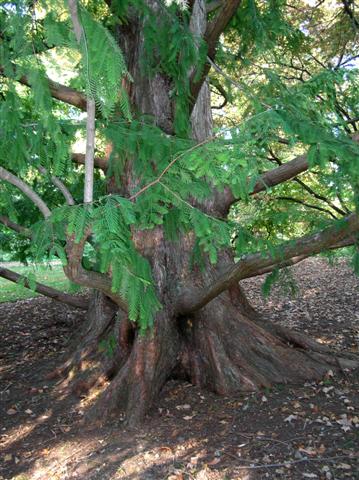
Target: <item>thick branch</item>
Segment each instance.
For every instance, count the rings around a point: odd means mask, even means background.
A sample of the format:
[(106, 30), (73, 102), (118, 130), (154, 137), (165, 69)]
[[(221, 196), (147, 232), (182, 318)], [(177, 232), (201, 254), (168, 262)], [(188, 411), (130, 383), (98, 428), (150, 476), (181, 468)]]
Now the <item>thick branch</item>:
[(309, 166), (306, 155), (301, 155), (275, 169), (267, 171), (260, 176), (257, 181), (251, 193), (252, 195), (260, 192), (266, 189), (284, 182), (307, 170)]
[[(75, 202), (70, 192), (61, 180), (57, 177), (53, 175), (50, 176), (50, 177), (53, 184), (60, 190), (64, 197), (68, 205), (75, 205)], [(42, 166), (39, 166), (38, 169), (43, 175), (48, 175), (48, 172), (46, 168)]]
[(25, 227), (22, 226), (12, 221), (7, 217), (2, 215), (0, 215), (0, 223), (1, 223), (8, 228), (18, 233), (27, 237), (31, 236), (31, 231)]
[[(106, 158), (102, 157), (94, 157), (94, 167), (96, 167), (106, 172), (106, 171), (108, 167), (108, 162)], [(80, 164), (85, 165), (85, 154), (81, 153), (72, 153), (71, 155), (73, 163), (74, 162)]]
[[(53, 81), (47, 78), (49, 89), (52, 96), (58, 100), (74, 106), (82, 110), (86, 110), (86, 95), (76, 90)], [(22, 84), (31, 88), (31, 83), (26, 75), (23, 75), (15, 80), (19, 81)], [(0, 76), (6, 76), (4, 68), (0, 66)], [(15, 65), (14, 67), (13, 67), (15, 72)]]
[(75, 283), (88, 288), (93, 288), (101, 291), (115, 302), (123, 311), (127, 312), (127, 305), (119, 295), (112, 292), (112, 283), (110, 277), (104, 274), (84, 269), (82, 265), (82, 260), (84, 247), (90, 233), (89, 231), (84, 236), (80, 242), (76, 243), (73, 235), (67, 238), (66, 250), (68, 263), (64, 268), (64, 272), (69, 279)]
[(45, 218), (48, 218), (51, 214), (50, 210), (42, 199), (38, 196), (36, 192), (31, 189), (27, 184), (7, 170), (0, 166), (0, 179), (4, 180), (10, 183), (20, 189), (39, 209)]
[[(204, 39), (207, 45), (207, 54), (210, 59), (214, 61), (217, 46), (220, 36), (236, 12), (242, 0), (226, 0), (221, 7), (218, 13), (212, 22), (208, 23), (206, 31), (204, 35)], [(190, 108), (190, 113), (193, 109), (201, 88), (207, 76), (211, 66), (208, 61), (203, 67), (199, 80), (194, 80), (198, 74), (198, 72), (193, 72), (191, 83), (191, 92), (192, 102)]]
[(317, 233), (305, 236), (277, 247), (275, 255), (269, 253), (265, 254), (261, 252), (245, 256), (234, 265), (232, 265), (223, 273), (219, 272), (217, 279), (214, 282), (202, 289), (192, 289), (184, 293), (177, 306), (177, 310), (179, 314), (189, 314), (197, 311), (234, 284), (243, 279), (256, 275), (260, 272), (269, 267), (273, 267), (282, 265), (289, 260), (295, 257), (306, 255), (307, 256), (316, 254), (346, 239), (359, 231), (359, 217), (355, 214), (351, 214), (340, 222)]
[[(74, 307), (83, 309), (87, 310), (88, 306), (88, 302), (86, 299), (68, 294), (55, 289), (37, 282), (34, 285), (34, 289), (31, 287), (29, 282), (26, 278), (23, 285), (27, 288), (31, 289), (41, 294), (51, 298), (57, 301), (70, 305)], [(0, 267), (0, 276), (12, 282), (17, 283), (23, 278), (23, 276), (4, 267)]]
[[(274, 264), (268, 267), (266, 267), (252, 274), (249, 278), (265, 274), (270, 273), (274, 270), (292, 266), (306, 259), (312, 255), (310, 254), (302, 254), (304, 255), (299, 255), (292, 258), (279, 264)], [(357, 242), (356, 236), (351, 236), (327, 248), (327, 250), (333, 250), (351, 246), (355, 245)]]
[[(306, 155), (301, 155), (286, 163), (264, 173), (259, 177), (253, 189), (250, 193), (252, 195), (256, 194), (262, 191), (291, 179), (308, 169), (309, 166)], [(222, 201), (223, 211), (228, 212), (230, 208), (239, 198), (235, 197), (230, 189), (226, 187)]]
[(218, 41), (220, 36), (225, 29), (237, 10), (242, 0), (228, 0), (223, 3), (220, 10), (214, 20), (208, 24), (205, 34), (205, 40), (207, 44), (208, 48), (207, 54), (213, 61)]

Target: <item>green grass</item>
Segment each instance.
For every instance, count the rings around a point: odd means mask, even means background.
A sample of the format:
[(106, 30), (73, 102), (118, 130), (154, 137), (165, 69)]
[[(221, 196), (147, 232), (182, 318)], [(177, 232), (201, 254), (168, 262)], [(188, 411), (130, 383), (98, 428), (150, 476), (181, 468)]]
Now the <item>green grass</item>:
[[(62, 291), (71, 291), (71, 285), (64, 273), (60, 264), (53, 264), (49, 266), (45, 265), (37, 265), (25, 266), (18, 264), (8, 263), (10, 264), (3, 263), (3, 266), (20, 274), (26, 275), (32, 272), (36, 275), (36, 281)], [(5, 302), (9, 302), (21, 299), (32, 298), (38, 296), (38, 294), (18, 284), (4, 279), (0, 277), (0, 303)]]

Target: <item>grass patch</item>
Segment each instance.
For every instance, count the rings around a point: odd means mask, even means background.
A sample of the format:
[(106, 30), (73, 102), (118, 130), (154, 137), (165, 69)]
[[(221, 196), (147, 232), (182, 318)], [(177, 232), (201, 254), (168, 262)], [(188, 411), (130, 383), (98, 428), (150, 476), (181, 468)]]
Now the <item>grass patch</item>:
[[(66, 277), (60, 264), (42, 265), (35, 265), (25, 266), (20, 264), (8, 263), (10, 264), (3, 263), (3, 266), (20, 274), (25, 276), (31, 273), (36, 274), (36, 281), (65, 292), (74, 291), (73, 286)], [(15, 301), (21, 299), (32, 298), (40, 295), (20, 285), (2, 278), (0, 276), (0, 303)]]

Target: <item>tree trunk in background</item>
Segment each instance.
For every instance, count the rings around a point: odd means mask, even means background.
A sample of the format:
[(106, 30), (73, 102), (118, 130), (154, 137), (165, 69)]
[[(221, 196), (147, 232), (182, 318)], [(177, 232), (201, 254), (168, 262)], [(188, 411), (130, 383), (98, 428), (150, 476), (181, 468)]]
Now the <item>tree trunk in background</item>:
[[(134, 232), (134, 240), (139, 252), (147, 258), (151, 265), (159, 299), (163, 307), (156, 316), (153, 331), (145, 336), (141, 336), (135, 326), (130, 323), (125, 316), (116, 312), (116, 306), (101, 294), (95, 294), (90, 310), (87, 329), (68, 368), (76, 368), (74, 391), (83, 394), (99, 380), (109, 382), (89, 414), (89, 419), (100, 418), (120, 410), (124, 411), (130, 425), (136, 424), (143, 418), (167, 380), (176, 375), (204, 388), (226, 395), (239, 390), (250, 391), (277, 383), (296, 382), (320, 378), (330, 369), (351, 367), (357, 364), (350, 358), (335, 358), (327, 348), (299, 334), (262, 321), (249, 304), (239, 286), (223, 293), (198, 312), (186, 317), (178, 317), (173, 306), (180, 288), (203, 287), (214, 275), (208, 262), (205, 278), (202, 271), (190, 268), (190, 259), (194, 241), (191, 235), (184, 236), (176, 243), (165, 240), (162, 229), (158, 227), (150, 231)], [(128, 24), (118, 26), (118, 38), (134, 82), (129, 85), (129, 96), (137, 114), (151, 115), (155, 123), (167, 133), (173, 133), (174, 104), (170, 96), (171, 80), (158, 73), (151, 79), (142, 73), (140, 60), (143, 50), (143, 32), (140, 18), (132, 18)], [(209, 89), (204, 83), (191, 117), (193, 135), (199, 142), (211, 135), (212, 124)], [(132, 169), (132, 162), (129, 158), (118, 186), (112, 177), (108, 183), (108, 190), (129, 197), (137, 181)], [(204, 1), (200, 0), (194, 3), (191, 30), (196, 33), (203, 33), (205, 25)], [(218, 264), (231, 262), (231, 252), (222, 252)], [(221, 215), (209, 201), (203, 207), (214, 215)], [(157, 2), (149, 0), (152, 9), (159, 8)]]

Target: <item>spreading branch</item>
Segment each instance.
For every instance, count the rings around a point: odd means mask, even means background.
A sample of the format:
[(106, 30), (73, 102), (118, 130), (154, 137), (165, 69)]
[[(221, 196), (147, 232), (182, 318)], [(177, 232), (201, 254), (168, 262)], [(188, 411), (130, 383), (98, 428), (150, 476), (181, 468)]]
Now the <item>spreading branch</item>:
[(337, 206), (323, 195), (319, 194), (316, 192), (309, 186), (301, 180), (297, 178), (292, 179), (297, 183), (305, 190), (311, 195), (315, 198), (322, 201), (328, 205), (330, 207), (337, 213), (342, 216), (346, 216), (349, 211), (345, 211)]
[[(274, 270), (292, 266), (306, 259), (312, 255), (310, 254), (302, 254), (304, 255), (299, 255), (292, 258), (279, 264), (275, 264), (268, 267), (266, 267), (261, 270), (259, 270), (249, 277), (245, 278), (249, 278), (273, 272)], [(327, 248), (327, 250), (334, 250), (355, 245), (357, 243), (357, 239), (355, 236), (351, 236)]]
[(206, 12), (207, 14), (212, 12), (216, 10), (222, 6), (224, 2), (223, 0), (212, 0), (212, 1), (206, 4)]
[(1, 223), (8, 228), (26, 237), (32, 236), (31, 235), (31, 231), (25, 227), (22, 226), (14, 222), (7, 217), (6, 216), (0, 215), (0, 223)]
[[(106, 172), (106, 171), (108, 167), (108, 161), (106, 158), (102, 157), (94, 157), (94, 167), (96, 167)], [(81, 153), (72, 153), (71, 158), (72, 156), (72, 161), (79, 164), (85, 165), (85, 154)]]
[[(69, 104), (78, 108), (82, 110), (86, 110), (86, 105), (87, 99), (85, 94), (74, 89), (53, 81), (48, 78), (46, 78), (49, 87), (50, 93), (52, 97), (65, 103)], [(16, 77), (16, 80), (20, 83), (31, 88), (32, 85), (27, 75), (21, 75), (20, 77)], [(0, 66), (0, 76), (7, 76), (4, 67)], [(13, 66), (14, 73), (16, 73), (16, 68), (17, 67)]]
[[(250, 194), (253, 195), (291, 179), (295, 177), (309, 168), (309, 164), (305, 155), (300, 155), (292, 160), (274, 169), (272, 169), (264, 173), (259, 177)], [(230, 208), (238, 199), (233, 193), (230, 188), (227, 187), (224, 191), (221, 199), (222, 205), (221, 207), (227, 214)]]
[[(292, 180), (298, 184), (306, 191), (312, 196), (318, 200), (322, 201), (328, 205), (332, 209), (337, 213), (342, 216), (346, 216), (346, 215), (351, 212), (347, 209), (345, 210), (338, 207), (326, 197), (324, 195), (320, 194), (315, 191), (308, 185), (300, 179), (295, 176)], [(271, 150), (271, 156), (270, 160), (275, 162), (279, 165), (283, 165), (283, 163)], [(330, 214), (335, 218), (336, 218), (334, 214)]]
[(351, 236), (359, 231), (359, 218), (356, 214), (352, 214), (341, 221), (317, 233), (304, 236), (279, 246), (274, 254), (260, 252), (253, 254), (246, 255), (235, 264), (218, 273), (217, 277), (213, 282), (202, 289), (197, 289), (193, 288), (184, 292), (178, 303), (177, 308), (178, 313), (182, 315), (186, 314), (190, 314), (200, 309), (223, 292), (241, 280), (263, 273), (264, 270), (270, 268), (274, 269), (279, 267), (295, 257), (302, 256), (308, 256), (316, 254), (333, 246)]
[(31, 187), (19, 178), (4, 168), (0, 166), (0, 179), (4, 180), (15, 186), (21, 190), (39, 209), (45, 218), (48, 218), (51, 214), (51, 212), (47, 205)]
[(66, 251), (68, 263), (64, 267), (64, 271), (66, 275), (71, 281), (87, 288), (96, 289), (101, 291), (115, 302), (123, 311), (127, 312), (127, 305), (120, 296), (112, 291), (112, 283), (110, 277), (104, 274), (98, 272), (86, 270), (82, 265), (82, 261), (85, 244), (91, 232), (88, 230), (80, 241), (81, 242), (75, 242), (75, 235), (67, 236)]
[(276, 196), (278, 197), (273, 197), (273, 200), (280, 201), (287, 201), (299, 204), (304, 206), (305, 207), (319, 211), (326, 213), (334, 219), (338, 218), (329, 210), (323, 207), (317, 206), (319, 205), (310, 204), (300, 199), (294, 198), (295, 197), (283, 196)]
[(227, 105), (228, 101), (228, 95), (226, 91), (222, 86), (220, 83), (215, 80), (211, 80), (211, 85), (218, 91), (213, 93), (215, 93), (221, 95), (223, 98), (223, 102), (219, 105), (218, 106), (214, 105), (211, 106), (212, 109), (221, 109), (225, 107)]
[[(214, 19), (208, 23), (204, 36), (204, 40), (207, 45), (207, 55), (209, 59), (214, 60), (217, 46), (220, 36), (236, 12), (242, 0), (228, 0), (223, 3)], [(211, 67), (211, 63), (206, 62), (202, 69), (201, 75), (197, 80), (198, 72), (196, 71), (192, 74), (191, 81), (191, 89), (190, 87), (192, 101), (190, 107), (190, 112), (192, 112), (202, 86), (206, 78)]]
[[(63, 195), (65, 199), (67, 204), (71, 206), (76, 204), (75, 203), (74, 198), (70, 192), (61, 180), (57, 177), (53, 175), (50, 176), (50, 177), (53, 184), (60, 190)], [(39, 166), (38, 169), (43, 175), (47, 176), (48, 172), (46, 168), (42, 166)]]
[(30, 286), (30, 282), (25, 278), (21, 275), (4, 267), (0, 267), (0, 277), (4, 278), (15, 283), (19, 283), (20, 281), (24, 279), (23, 286), (43, 295), (51, 298), (62, 303), (64, 303), (80, 309), (87, 310), (88, 306), (88, 301), (83, 298), (68, 294), (53, 288), (37, 282)]

